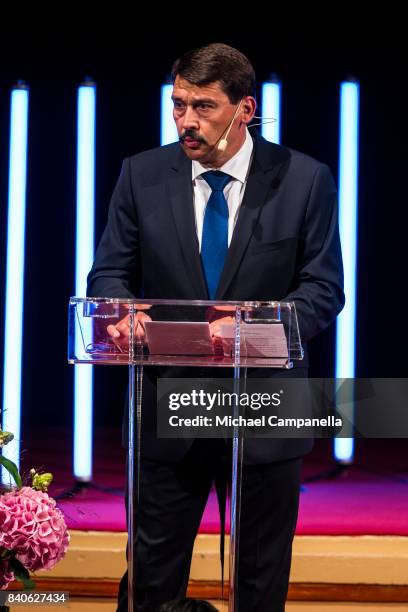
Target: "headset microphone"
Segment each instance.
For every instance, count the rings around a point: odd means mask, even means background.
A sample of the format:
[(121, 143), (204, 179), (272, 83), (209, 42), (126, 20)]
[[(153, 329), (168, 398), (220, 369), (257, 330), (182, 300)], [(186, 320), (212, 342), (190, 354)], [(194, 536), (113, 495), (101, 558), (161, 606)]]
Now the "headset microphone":
[[(216, 148), (218, 151), (223, 152), (225, 151), (228, 145), (228, 137), (234, 121), (237, 116), (242, 104), (243, 98), (239, 103), (231, 120), (227, 126), (224, 131), (227, 130), (224, 138), (222, 138), (216, 143), (211, 147), (212, 149)], [(249, 128), (264, 124), (275, 122), (277, 120), (274, 118), (265, 118), (257, 116), (254, 116), (253, 119), (266, 119), (257, 123), (246, 126)]]
[[(227, 131), (224, 138), (220, 139), (216, 147), (218, 151), (223, 152), (225, 151), (228, 145), (227, 139), (233, 123), (241, 107), (243, 100), (241, 100), (236, 110), (232, 119), (227, 127)], [(261, 119), (261, 121), (247, 126), (249, 128), (255, 127), (260, 125), (277, 122), (276, 118), (258, 116), (254, 116), (253, 119)]]
[(223, 152), (226, 150), (228, 142), (227, 143), (227, 139), (224, 139), (220, 140), (217, 146), (217, 150), (221, 152)]
[(217, 149), (218, 151), (223, 152), (226, 150), (228, 143), (227, 139), (233, 123), (241, 107), (243, 101), (242, 98), (235, 112), (233, 117), (230, 122), (227, 129), (227, 133), (226, 133), (224, 138), (223, 138), (218, 142)]

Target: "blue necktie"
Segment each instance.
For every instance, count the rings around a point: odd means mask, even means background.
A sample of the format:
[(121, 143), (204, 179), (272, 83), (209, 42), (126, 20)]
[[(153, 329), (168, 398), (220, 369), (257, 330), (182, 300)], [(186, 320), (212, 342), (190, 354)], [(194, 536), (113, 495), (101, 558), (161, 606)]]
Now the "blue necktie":
[(211, 188), (212, 191), (206, 207), (203, 226), (201, 249), (201, 257), (205, 275), (209, 296), (211, 300), (215, 299), (216, 292), (224, 265), (228, 249), (228, 206), (223, 191), (228, 182), (232, 180), (231, 176), (219, 171), (207, 171), (201, 175)]

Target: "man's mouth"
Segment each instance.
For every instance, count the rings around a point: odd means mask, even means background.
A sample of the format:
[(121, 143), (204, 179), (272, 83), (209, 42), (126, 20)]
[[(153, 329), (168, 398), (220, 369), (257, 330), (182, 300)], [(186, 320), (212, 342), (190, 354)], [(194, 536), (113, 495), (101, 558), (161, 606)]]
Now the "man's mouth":
[(200, 141), (188, 137), (183, 139), (183, 143), (190, 148), (197, 148), (201, 145)]
[(191, 132), (186, 131), (186, 133), (181, 136), (179, 140), (183, 144), (187, 146), (188, 148), (195, 149), (199, 148), (201, 144), (205, 143), (204, 139)]

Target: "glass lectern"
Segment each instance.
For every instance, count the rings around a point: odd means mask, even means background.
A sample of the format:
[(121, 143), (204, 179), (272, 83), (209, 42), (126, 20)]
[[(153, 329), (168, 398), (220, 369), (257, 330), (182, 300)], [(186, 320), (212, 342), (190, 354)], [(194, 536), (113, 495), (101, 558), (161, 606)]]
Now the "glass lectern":
[[(141, 456), (141, 441), (144, 423), (142, 389), (144, 366), (176, 366), (184, 368), (230, 368), (234, 398), (245, 383), (247, 368), (291, 368), (294, 360), (302, 360), (303, 354), (295, 306), (293, 302), (231, 302), (156, 300), (134, 300), (73, 297), (69, 303), (69, 335), (68, 358), (70, 364), (126, 365), (129, 369), (128, 427), (128, 544), (129, 612), (133, 610), (134, 577), (134, 553), (133, 548), (135, 524), (134, 519), (139, 496)], [(241, 426), (232, 426), (232, 472), (230, 512), (229, 591), (228, 610), (237, 610), (237, 599), (241, 478), (245, 434)], [(232, 416), (239, 414), (238, 404), (233, 402), (230, 408)]]

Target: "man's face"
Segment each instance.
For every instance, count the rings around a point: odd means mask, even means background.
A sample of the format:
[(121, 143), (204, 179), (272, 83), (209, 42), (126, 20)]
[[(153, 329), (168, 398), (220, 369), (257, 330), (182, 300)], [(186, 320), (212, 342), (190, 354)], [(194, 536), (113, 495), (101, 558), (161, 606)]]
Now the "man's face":
[(247, 98), (243, 99), (241, 106), (233, 122), (228, 137), (228, 145), (225, 152), (218, 151), (217, 144), (225, 135), (237, 109), (238, 104), (232, 104), (227, 96), (222, 90), (219, 81), (203, 86), (197, 86), (182, 78), (177, 76), (174, 83), (172, 98), (174, 103), (173, 115), (175, 120), (182, 148), (189, 158), (210, 166), (218, 167), (235, 154), (245, 140), (245, 124), (243, 120), (247, 107), (246, 102)]

